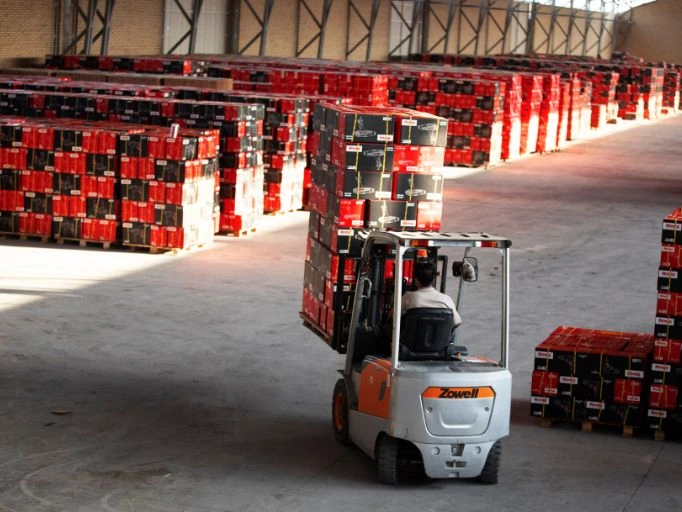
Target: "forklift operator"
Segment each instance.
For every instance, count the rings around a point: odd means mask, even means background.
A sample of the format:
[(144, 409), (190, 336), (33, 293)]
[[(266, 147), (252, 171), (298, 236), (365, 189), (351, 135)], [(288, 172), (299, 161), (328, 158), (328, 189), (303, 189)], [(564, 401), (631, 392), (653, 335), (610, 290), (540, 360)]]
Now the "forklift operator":
[(434, 284), (437, 272), (435, 264), (427, 260), (418, 259), (414, 266), (413, 277), (416, 289), (403, 294), (401, 302), (401, 306), (402, 314), (405, 314), (408, 310), (418, 308), (433, 308), (442, 309), (444, 308), (452, 310), (454, 319), (454, 326), (458, 327), (462, 321), (461, 317), (457, 311), (451, 297), (435, 289)]

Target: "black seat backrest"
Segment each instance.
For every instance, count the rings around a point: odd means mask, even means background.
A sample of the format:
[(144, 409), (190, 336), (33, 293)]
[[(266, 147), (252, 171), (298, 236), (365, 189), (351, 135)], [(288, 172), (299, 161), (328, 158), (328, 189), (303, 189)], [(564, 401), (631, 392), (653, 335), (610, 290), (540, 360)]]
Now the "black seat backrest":
[(436, 360), (448, 358), (448, 350), (453, 340), (454, 324), (453, 311), (447, 308), (414, 308), (406, 311), (402, 316), (401, 321), (400, 344), (400, 360)]

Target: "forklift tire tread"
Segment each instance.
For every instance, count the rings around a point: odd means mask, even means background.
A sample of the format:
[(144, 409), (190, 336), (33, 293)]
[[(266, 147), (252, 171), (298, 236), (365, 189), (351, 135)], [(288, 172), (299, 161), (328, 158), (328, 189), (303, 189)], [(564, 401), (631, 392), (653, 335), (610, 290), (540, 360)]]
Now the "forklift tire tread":
[(393, 437), (384, 434), (378, 439), (377, 446), (376, 463), (378, 479), (382, 484), (391, 485), (397, 485), (398, 479), (399, 440)]
[(352, 445), (349, 433), (349, 402), (345, 379), (339, 379), (336, 384), (334, 390), (332, 404), (332, 424), (335, 440), (346, 447)]
[(502, 445), (500, 440), (498, 440), (491, 447), (487, 457), (486, 462), (479, 478), (479, 481), (484, 484), (490, 485), (498, 483), (500, 466), (502, 451)]

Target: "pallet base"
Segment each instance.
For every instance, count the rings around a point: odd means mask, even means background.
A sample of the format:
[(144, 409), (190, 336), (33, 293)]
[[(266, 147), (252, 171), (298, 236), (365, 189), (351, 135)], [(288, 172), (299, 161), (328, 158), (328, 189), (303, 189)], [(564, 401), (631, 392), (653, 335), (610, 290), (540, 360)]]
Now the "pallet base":
[(630, 426), (609, 425), (588, 421), (576, 421), (548, 418), (539, 418), (539, 425), (544, 428), (550, 428), (559, 423), (564, 423), (579, 424), (582, 432), (594, 432), (595, 427), (618, 428), (622, 428), (622, 436), (626, 438), (633, 438), (638, 427)]
[(128, 250), (135, 251), (146, 252), (150, 254), (158, 254), (167, 252), (171, 250), (171, 249), (155, 246), (151, 246), (132, 244), (122, 244), (121, 247)]
[(240, 237), (249, 235), (251, 233), (255, 233), (257, 229), (256, 227), (251, 227), (253, 228), (238, 230), (231, 231), (229, 230), (225, 231), (221, 231), (216, 234), (223, 236), (230, 236), (238, 238)]
[(665, 437), (665, 432), (661, 431), (655, 431), (654, 436), (654, 440), (657, 441), (665, 441), (666, 435)]
[(61, 237), (56, 237), (55, 242), (59, 245), (64, 245), (68, 244), (73, 245), (77, 245), (82, 248), (89, 247), (95, 247), (104, 249), (109, 250), (114, 244), (113, 242), (103, 241), (98, 241)]
[(0, 234), (0, 238), (6, 239), (10, 239), (22, 241), (32, 241), (44, 243), (48, 242), (51, 238), (49, 236), (37, 235), (18, 233), (8, 233), (4, 232)]

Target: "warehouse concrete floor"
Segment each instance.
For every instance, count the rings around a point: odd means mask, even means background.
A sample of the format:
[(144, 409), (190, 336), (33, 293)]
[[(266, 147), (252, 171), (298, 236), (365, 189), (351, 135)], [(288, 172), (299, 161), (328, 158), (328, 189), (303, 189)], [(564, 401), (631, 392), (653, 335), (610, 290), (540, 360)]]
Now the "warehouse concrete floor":
[(0, 248), (0, 511), (352, 511), (359, 510), (558, 511), (677, 511), (682, 504), (679, 476), (682, 444), (654, 442), (647, 433), (629, 440), (610, 430), (584, 434), (570, 424), (544, 430), (529, 415), (529, 384), (533, 347), (559, 324), (644, 332), (653, 328), (661, 217), (682, 203), (682, 116), (582, 144), (559, 153), (528, 159), (447, 183), (446, 229), (479, 230), (508, 235), (513, 241), (511, 361), (514, 377), (511, 435), (505, 442), (500, 485), (491, 488), (470, 482), (412, 480), (398, 488), (382, 487), (375, 479), (373, 463), (358, 450), (335, 444), (330, 427), (330, 397), (342, 359), (301, 326), (297, 316), (300, 303), (307, 215), (302, 213), (268, 219), (267, 226), (246, 239), (222, 238), (211, 248), (180, 256), (99, 251), (6, 241)]

